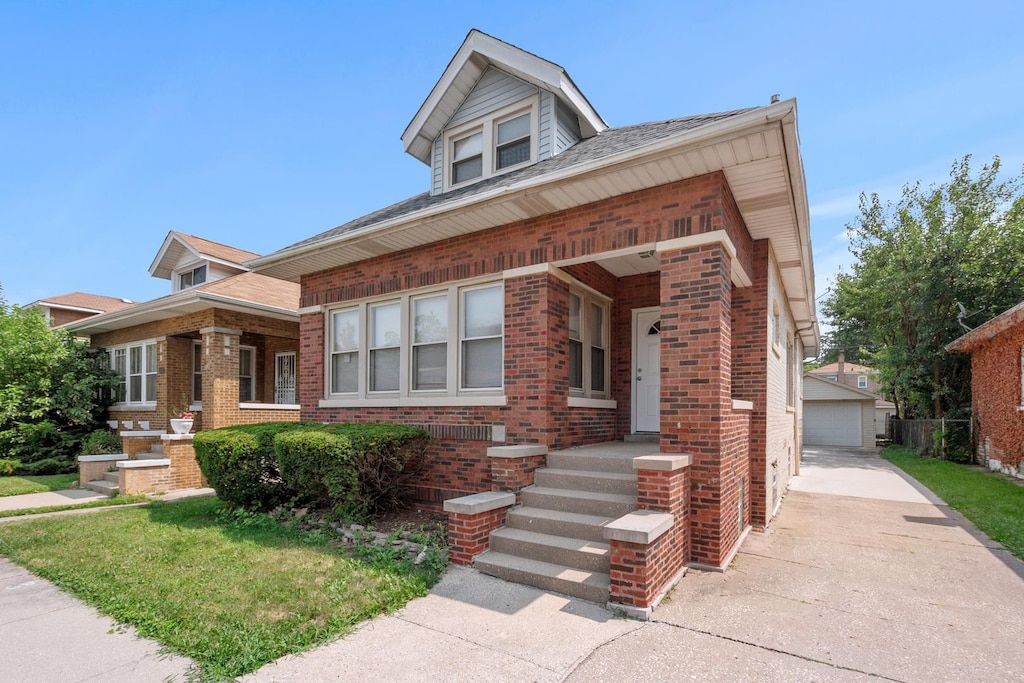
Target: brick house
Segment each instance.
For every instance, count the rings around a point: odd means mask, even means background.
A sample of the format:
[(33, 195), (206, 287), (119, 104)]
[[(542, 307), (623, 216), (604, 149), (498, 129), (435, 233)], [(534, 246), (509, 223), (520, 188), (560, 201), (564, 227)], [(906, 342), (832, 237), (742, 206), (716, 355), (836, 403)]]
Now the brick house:
[[(299, 356), (298, 285), (251, 272), (243, 263), (259, 255), (173, 230), (166, 237), (149, 270), (152, 276), (171, 281), (171, 294), (129, 307), (70, 323), (66, 327), (75, 334), (90, 337), (90, 345), (109, 354), (111, 367), (123, 377), (110, 412), (111, 424), (121, 435), (125, 447), (120, 459), (159, 460), (161, 440), (165, 441), (170, 421), (187, 409), (194, 414), (194, 430), (240, 424), (299, 419), (295, 388)], [(198, 485), (198, 480), (172, 483)], [(92, 476), (82, 472), (83, 485)]]
[(971, 389), (975, 442), (978, 446), (977, 454), (982, 463), (995, 470), (1024, 479), (1024, 301), (955, 340), (946, 346), (946, 350), (971, 354)]
[[(381, 420), (423, 425), (439, 439), (435, 466), (418, 491), (420, 499), (449, 510), (454, 559), (505, 576), (571, 593), (648, 610), (686, 562), (718, 568), (728, 565), (748, 528), (768, 525), (799, 462), (802, 359), (818, 352), (806, 193), (793, 100), (752, 108), (614, 128), (608, 126), (562, 67), (475, 30), (466, 39), (402, 135), (405, 151), (429, 166), (428, 191), (247, 263), (256, 272), (301, 283), (299, 400), (303, 418), (324, 421)], [(622, 553), (644, 554), (643, 567), (659, 566), (642, 589), (624, 589)]]
[(133, 306), (135, 302), (125, 299), (80, 292), (71, 293), (38, 300), (26, 306), (39, 309), (51, 327), (58, 327), (90, 317), (110, 312), (119, 311)]

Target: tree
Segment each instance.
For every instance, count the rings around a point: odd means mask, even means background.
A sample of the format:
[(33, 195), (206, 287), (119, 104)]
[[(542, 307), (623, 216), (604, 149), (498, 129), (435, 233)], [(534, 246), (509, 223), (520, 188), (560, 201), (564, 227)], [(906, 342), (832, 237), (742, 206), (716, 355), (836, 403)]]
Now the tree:
[(95, 354), (65, 330), (51, 330), (40, 311), (7, 305), (0, 289), (0, 458), (15, 458), (26, 464), (56, 457), (72, 464), (83, 438), (102, 424), (116, 379), (106, 367), (103, 358)]
[(883, 204), (877, 194), (861, 195), (859, 217), (847, 227), (851, 235), (851, 251), (857, 259), (850, 273), (839, 272), (823, 303), (823, 312), (835, 329), (835, 339), (870, 344), (864, 363), (878, 369), (885, 394), (896, 403), (902, 417), (937, 418), (970, 406), (969, 361), (963, 354), (947, 354), (943, 347), (963, 333), (1022, 301), (1024, 294), (1024, 199), (1021, 174), (1001, 181), (999, 157), (973, 175), (969, 155), (953, 163), (948, 182), (923, 189), (919, 182), (904, 187), (900, 200)]

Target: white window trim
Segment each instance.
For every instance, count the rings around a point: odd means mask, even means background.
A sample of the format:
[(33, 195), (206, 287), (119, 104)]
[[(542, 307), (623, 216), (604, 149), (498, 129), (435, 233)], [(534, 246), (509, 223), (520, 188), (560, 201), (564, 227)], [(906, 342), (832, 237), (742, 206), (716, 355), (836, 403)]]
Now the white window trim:
[[(205, 261), (195, 261), (188, 265), (183, 265), (173, 271), (174, 285), (175, 292), (190, 289), (200, 284), (204, 284), (210, 281), (210, 264)], [(200, 268), (205, 268), (204, 280), (199, 283), (194, 283), (194, 272)], [(182, 286), (181, 281), (182, 276), (191, 273), (193, 277), (193, 283), (186, 286)]]
[[(159, 383), (158, 351), (156, 338), (108, 347), (106, 351), (110, 359), (110, 368), (114, 370), (114, 355), (116, 351), (123, 350), (125, 355), (124, 384), (125, 400), (114, 403), (110, 408), (141, 406), (155, 406), (157, 402), (156, 396), (150, 397), (146, 395), (146, 375), (155, 375)], [(142, 348), (141, 369), (141, 389), (142, 401), (130, 401), (131, 393), (131, 348)], [(146, 373), (146, 364), (147, 350), (151, 345), (153, 349), (153, 353), (156, 357), (155, 364), (157, 369), (152, 373)]]
[[(447, 287), (411, 290), (400, 294), (366, 299), (328, 308), (324, 312), (325, 328), (324, 398), (319, 401), (320, 407), (343, 407), (355, 405), (392, 406), (424, 406), (505, 405), (504, 388), (504, 347), (505, 331), (503, 323), (500, 337), (502, 341), (501, 374), (501, 386), (482, 388), (462, 388), (461, 383), (462, 373), (461, 334), (463, 318), (462, 294), (467, 291), (495, 287), (504, 292), (504, 280), (490, 280), (453, 283)], [(412, 390), (412, 353), (413, 299), (425, 298), (446, 293), (448, 299), (447, 376), (446, 389)], [(395, 302), (400, 303), (401, 319), (401, 341), (399, 349), (400, 374), (398, 391), (369, 391), (369, 311), (370, 307)], [(334, 329), (333, 315), (345, 311), (357, 311), (359, 325), (357, 381), (357, 392), (332, 393), (332, 364)]]
[[(580, 318), (582, 353), (582, 378), (583, 388), (569, 386), (569, 397), (574, 398), (604, 400), (610, 398), (610, 368), (611, 362), (610, 339), (610, 320), (611, 300), (589, 289), (579, 289), (571, 286), (570, 294), (580, 298)], [(589, 317), (591, 304), (602, 307), (604, 323), (602, 333), (603, 337), (601, 347), (605, 351), (604, 378), (605, 389), (601, 391), (594, 391), (591, 365), (592, 343)], [(578, 403), (576, 407), (589, 407)]]
[(239, 402), (252, 402), (256, 400), (257, 378), (257, 350), (255, 346), (239, 345), (239, 381), (242, 377), (242, 368), (241, 364), (242, 350), (251, 350), (251, 365), (250, 369), (251, 389), (249, 398)]
[(863, 375), (858, 375), (857, 382), (857, 388), (862, 389), (868, 389), (868, 380), (867, 376)]
[[(539, 154), (539, 96), (533, 95), (490, 113), (485, 116), (449, 129), (443, 133), (443, 186), (446, 191), (462, 187), (521, 168), (537, 161)], [(496, 169), (497, 124), (527, 112), (530, 112), (530, 160), (501, 169)], [(480, 176), (456, 184), (452, 183), (452, 169), (454, 142), (470, 136), (478, 132), (482, 132), (482, 172)]]

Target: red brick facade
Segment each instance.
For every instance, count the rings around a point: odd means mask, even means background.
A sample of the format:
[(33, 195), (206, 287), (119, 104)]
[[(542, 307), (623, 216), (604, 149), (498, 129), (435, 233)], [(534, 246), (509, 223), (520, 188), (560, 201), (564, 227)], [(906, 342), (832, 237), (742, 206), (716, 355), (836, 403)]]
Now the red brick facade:
[(1024, 474), (1021, 466), (1024, 459), (1024, 399), (1022, 395), (1022, 349), (1024, 345), (1024, 322), (1015, 325), (971, 349), (972, 387), (972, 401), (980, 454), (984, 457), (998, 461), (1004, 471)]

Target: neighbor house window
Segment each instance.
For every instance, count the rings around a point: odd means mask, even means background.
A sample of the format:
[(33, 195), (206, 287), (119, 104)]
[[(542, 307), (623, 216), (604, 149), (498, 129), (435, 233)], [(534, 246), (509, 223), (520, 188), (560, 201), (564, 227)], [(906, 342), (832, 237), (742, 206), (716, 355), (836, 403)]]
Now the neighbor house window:
[(179, 274), (179, 289), (186, 289), (204, 283), (206, 280), (207, 265), (202, 265), (190, 270)]
[(119, 403), (138, 404), (148, 404), (155, 403), (157, 390), (157, 351), (155, 342), (144, 342), (116, 347), (109, 350), (112, 370), (118, 375), (118, 386), (115, 392), (115, 401)]
[(239, 349), (239, 402), (255, 401), (255, 378), (256, 374), (255, 365), (255, 361), (256, 351), (254, 347), (242, 346)]
[(536, 97), (489, 114), (487, 118), (455, 127), (444, 134), (446, 174), (445, 186), (454, 187), (475, 180), (499, 174), (535, 160), (537, 136)]
[(859, 375), (857, 379), (857, 387), (861, 389), (866, 389), (868, 386), (868, 380), (867, 376)]
[(575, 291), (569, 293), (569, 345), (568, 352), (569, 386), (570, 392), (577, 395), (600, 397), (606, 395), (608, 376), (608, 335), (607, 328), (608, 312), (607, 303), (594, 296)]
[[(461, 392), (494, 390), (502, 388), (504, 297), (501, 283), (461, 288), (453, 286), (437, 291), (406, 296), (382, 302), (365, 302), (349, 308), (333, 311), (328, 314), (331, 339), (328, 385), (332, 396), (364, 397), (382, 393), (381, 399), (396, 396), (453, 396)], [(366, 348), (365, 359), (360, 353)]]

